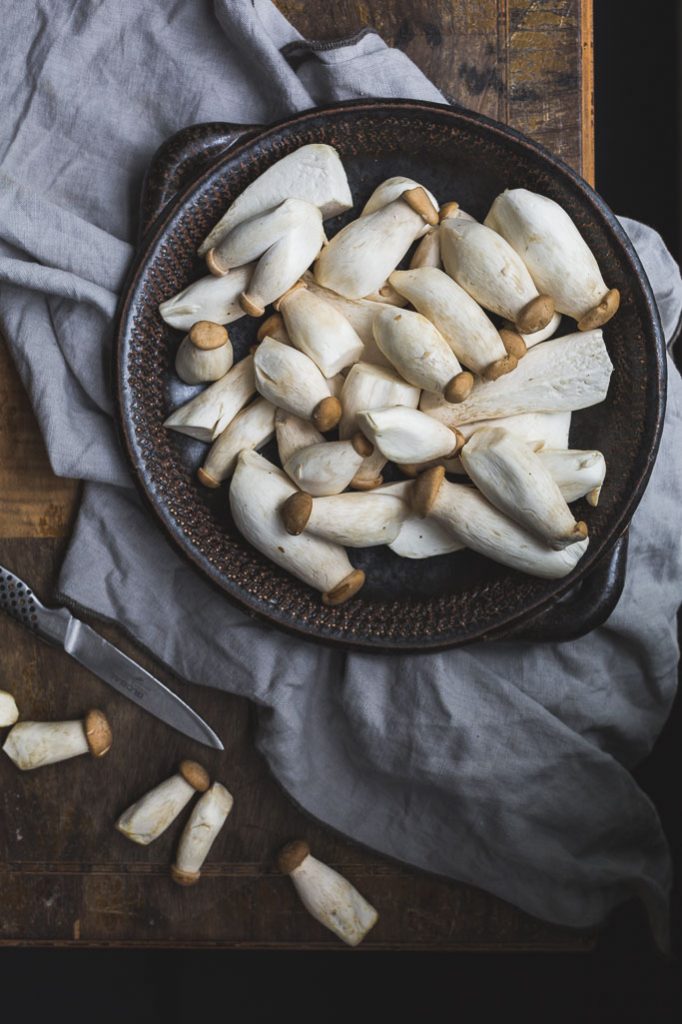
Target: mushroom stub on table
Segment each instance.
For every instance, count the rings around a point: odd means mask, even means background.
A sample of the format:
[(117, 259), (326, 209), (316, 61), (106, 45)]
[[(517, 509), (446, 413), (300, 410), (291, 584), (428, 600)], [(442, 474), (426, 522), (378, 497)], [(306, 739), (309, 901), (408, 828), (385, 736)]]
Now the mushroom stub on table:
[[(417, 560), (466, 548), (532, 575), (556, 579), (572, 572), (589, 545), (589, 525), (575, 518), (569, 504), (583, 497), (596, 506), (607, 469), (601, 452), (567, 449), (571, 413), (605, 400), (612, 368), (600, 329), (617, 311), (621, 296), (605, 283), (594, 256), (566, 212), (554, 200), (518, 187), (496, 197), (481, 224), (448, 197), (442, 205), (421, 183), (398, 175), (379, 184), (356, 217), (328, 240), (323, 223), (354, 205), (339, 153), (327, 145), (307, 145), (278, 161), (243, 191), (199, 247), (210, 273), (159, 306), (164, 321), (183, 333), (175, 369), (184, 382), (208, 386), (170, 414), (164, 425), (208, 444), (198, 480), (207, 487), (227, 486), (233, 519), (244, 537), (267, 557), (318, 591), (324, 604), (335, 606), (352, 598), (364, 585), (364, 572), (354, 567), (348, 549), (386, 544), (398, 556)], [(227, 325), (244, 316), (263, 317), (253, 351), (235, 363)], [(280, 466), (258, 453), (275, 436)], [(570, 333), (556, 336), (564, 316), (576, 322)], [(383, 475), (392, 464), (403, 478), (385, 484)]]

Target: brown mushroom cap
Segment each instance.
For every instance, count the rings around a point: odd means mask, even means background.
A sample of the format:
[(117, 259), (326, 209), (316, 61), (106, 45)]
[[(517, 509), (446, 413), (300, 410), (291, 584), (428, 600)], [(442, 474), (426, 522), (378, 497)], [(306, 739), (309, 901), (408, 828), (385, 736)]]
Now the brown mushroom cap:
[(312, 421), (319, 431), (323, 433), (328, 432), (338, 425), (342, 415), (342, 407), (339, 399), (333, 396), (329, 396), (321, 400), (314, 409), (312, 417)]
[(202, 466), (197, 471), (197, 477), (200, 483), (204, 486), (212, 489), (216, 489), (220, 486), (220, 482), (210, 475)]
[(188, 784), (199, 792), (204, 792), (210, 787), (210, 778), (207, 771), (201, 765), (194, 761), (190, 760), (183, 760), (179, 766), (179, 772)]
[(338, 584), (332, 590), (322, 594), (322, 601), (326, 606), (335, 607), (344, 603), (356, 594), (363, 587), (365, 580), (365, 574), (362, 570), (356, 569), (350, 573)]
[(192, 325), (188, 334), (189, 339), (194, 346), (201, 350), (213, 350), (224, 346), (229, 340), (228, 332), (224, 326), (210, 321), (202, 320)]
[(112, 746), (112, 731), (108, 720), (102, 711), (94, 709), (87, 712), (84, 722), (84, 730), (89, 749), (93, 757), (98, 758), (104, 756)]
[(527, 346), (522, 336), (514, 330), (502, 327), (499, 332), (500, 336), (507, 353), (514, 356), (518, 360), (522, 358), (527, 352)]
[(459, 203), (455, 201), (451, 201), (441, 205), (439, 213), (439, 221), (441, 222), (449, 218), (456, 216), (459, 210)]
[(201, 876), (201, 872), (187, 872), (180, 869), (174, 864), (171, 867), (170, 871), (173, 881), (182, 886), (187, 887), (195, 885), (199, 880)]
[(229, 271), (221, 265), (216, 255), (215, 249), (211, 248), (206, 254), (205, 260), (206, 262), (207, 268), (213, 276), (221, 277), (226, 276)]
[(280, 870), (285, 874), (289, 874), (299, 866), (306, 857), (310, 855), (310, 848), (308, 844), (305, 840), (300, 839), (289, 842), (285, 845), (279, 853), (277, 859), (277, 864)]
[(353, 477), (350, 483), (351, 489), (358, 491), (369, 491), (378, 488), (383, 482), (383, 476), (380, 475), (370, 479), (357, 476)]
[(276, 311), (280, 310), (282, 303), (286, 301), (292, 294), (301, 289), (307, 289), (307, 284), (303, 280), (299, 280), (292, 285), (286, 292), (273, 302), (273, 305)]
[(282, 521), (288, 533), (295, 536), (300, 535), (304, 530), (309, 520), (313, 507), (313, 499), (308, 493), (298, 492), (291, 495), (283, 504), (280, 511)]
[(468, 371), (461, 371), (452, 378), (446, 385), (443, 392), (444, 397), (447, 402), (454, 404), (464, 401), (469, 395), (474, 385), (474, 377), (472, 373)]
[(401, 198), (430, 225), (437, 225), (439, 222), (438, 212), (429, 197), (424, 188), (418, 186), (407, 190), (401, 194)]
[(414, 513), (422, 518), (428, 515), (438, 494), (445, 475), (445, 470), (443, 466), (436, 466), (421, 472), (412, 486), (411, 505)]
[(515, 369), (518, 364), (518, 358), (509, 352), (508, 354), (488, 365), (483, 372), (482, 376), (485, 381), (493, 381)]
[(242, 292), (239, 298), (239, 302), (241, 307), (246, 314), (253, 317), (259, 317), (263, 315), (265, 311), (265, 307), (261, 303), (257, 301), (257, 297), (251, 297), (246, 292)]
[(372, 455), (374, 451), (374, 446), (365, 436), (362, 432), (358, 431), (350, 438), (352, 446), (356, 453), (364, 457), (368, 457)]
[(544, 295), (539, 295), (524, 306), (516, 318), (516, 327), (523, 334), (531, 334), (541, 330), (550, 322), (554, 313), (554, 303), (550, 296)]
[(258, 344), (266, 337), (284, 329), (284, 321), (281, 313), (273, 313), (262, 322), (259, 327), (256, 336)]
[(603, 325), (610, 320), (617, 311), (620, 304), (620, 293), (618, 289), (612, 288), (607, 293), (600, 303), (581, 318), (578, 322), (578, 327), (579, 331), (585, 331), (595, 329)]

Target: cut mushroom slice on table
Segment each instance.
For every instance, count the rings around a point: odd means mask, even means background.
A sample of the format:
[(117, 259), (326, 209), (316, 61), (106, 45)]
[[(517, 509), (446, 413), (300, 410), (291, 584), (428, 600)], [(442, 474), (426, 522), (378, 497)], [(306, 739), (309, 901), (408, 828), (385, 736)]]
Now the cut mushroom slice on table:
[(283, 873), (289, 875), (304, 906), (311, 916), (350, 946), (357, 946), (378, 921), (378, 913), (350, 882), (333, 869), (312, 856), (308, 844), (303, 840), (296, 840), (283, 847), (278, 856), (278, 866)]
[(340, 441), (324, 441), (297, 450), (282, 464), (285, 472), (301, 491), (315, 497), (319, 497), (339, 494), (348, 487), (360, 469), (365, 458), (373, 453), (373, 446), (359, 431), (352, 439)]
[(417, 560), (452, 553), (463, 549), (464, 545), (460, 542), (444, 527), (433, 518), (422, 518), (412, 512), (410, 500), (412, 485), (411, 480), (404, 480), (383, 485), (374, 492), (377, 496), (384, 495), (392, 495), (403, 500), (406, 506), (398, 535), (388, 546), (399, 557)]
[(399, 406), (393, 406), (359, 413), (357, 419), (361, 430), (388, 460), (400, 463), (424, 462), (442, 457), (453, 457), (458, 454), (464, 441), (463, 437), (440, 422), (415, 409)]
[(326, 241), (320, 212), (317, 207), (296, 199), (288, 199), (275, 209), (240, 224), (223, 239), (217, 248), (208, 250), (206, 258), (209, 271), (217, 276), (228, 275), (231, 269), (253, 260), (258, 260), (247, 287), (240, 296), (241, 307), (249, 316), (258, 317), (264, 314), (266, 305), (281, 297), (300, 277), (311, 264)]
[(237, 414), (256, 392), (256, 385), (254, 373), (254, 357), (249, 355), (233, 366), (225, 376), (211, 385), (194, 398), (177, 409), (164, 421), (164, 426), (202, 441), (213, 442), (227, 427)]
[(178, 846), (175, 861), (171, 868), (171, 875), (174, 881), (183, 886), (190, 886), (197, 883), (201, 875), (201, 869), (216, 838), (223, 826), (233, 806), (233, 798), (227, 789), (218, 782), (214, 782), (199, 799), (195, 805), (182, 833)]
[(585, 539), (589, 533), (586, 523), (576, 520), (549, 470), (535, 452), (525, 443), (499, 427), (490, 427), (477, 430), (463, 447), (459, 456), (467, 473), (481, 492), (495, 507), (552, 547), (558, 549)]
[(201, 257), (218, 244), (237, 225), (279, 205), (288, 198), (296, 198), (319, 207), (323, 220), (335, 216), (351, 208), (353, 203), (345, 171), (336, 149), (325, 144), (314, 143), (303, 146), (277, 161), (242, 191), (233, 202), (199, 247), (198, 253)]
[(468, 398), (458, 405), (448, 404), (438, 396), (424, 392), (419, 406), (425, 412), (453, 428), (468, 423), (531, 412), (550, 412), (573, 411), (597, 404), (605, 399), (613, 367), (604, 344), (601, 329), (551, 339), (531, 349), (513, 373), (488, 382), (477, 382)]
[(30, 770), (89, 753), (96, 758), (104, 756), (112, 746), (112, 731), (106, 716), (100, 710), (94, 709), (87, 713), (84, 720), (43, 722), (25, 721), (15, 724), (7, 736), (3, 749), (17, 767), (23, 770)]
[(19, 717), (19, 711), (14, 696), (10, 693), (6, 691), (0, 690), (0, 728), (4, 728), (15, 724)]
[(239, 457), (229, 493), (231, 511), (236, 525), (247, 541), (263, 554), (296, 577), (322, 593), (323, 603), (330, 606), (342, 604), (357, 593), (364, 583), (364, 572), (353, 568), (343, 547), (311, 535), (291, 536), (283, 526), (280, 514), (281, 505), (297, 490), (284, 473), (255, 452), (244, 451)]
[(281, 512), (283, 524), (288, 533), (297, 536), (305, 532), (329, 540), (347, 547), (368, 547), (389, 544), (397, 537), (402, 522), (409, 510), (401, 498), (387, 494), (349, 492), (325, 497), (314, 498), (306, 493), (295, 493), (283, 504)]
[(240, 411), (214, 442), (202, 466), (197, 471), (199, 482), (210, 488), (216, 488), (233, 474), (238, 456), (243, 449), (257, 450), (269, 442), (275, 434), (275, 407), (264, 398), (259, 398)]
[(255, 382), (258, 392), (276, 406), (301, 418), (310, 421), (323, 433), (333, 429), (339, 422), (342, 412), (341, 402), (332, 393), (328, 383), (316, 365), (308, 356), (294, 348), (266, 337), (257, 348), (254, 355)]
[(229, 371), (233, 364), (234, 358), (233, 349), (227, 331), (224, 326), (205, 320), (201, 320), (194, 324), (181, 343), (176, 354), (175, 371), (182, 381), (188, 384), (210, 383), (220, 379)]
[(563, 578), (571, 572), (587, 549), (589, 537), (558, 550), (548, 546), (497, 509), (475, 487), (445, 481), (442, 466), (423, 472), (412, 485), (412, 506), (416, 515), (432, 517), (447, 529), (465, 546), (495, 561), (533, 576), (549, 579)]
[(247, 287), (255, 265), (250, 263), (232, 270), (228, 276), (218, 278), (210, 274), (198, 280), (176, 295), (159, 305), (159, 311), (164, 321), (177, 330), (189, 331), (196, 322), (204, 320), (223, 325), (236, 321), (245, 315), (239, 300), (242, 293)]
[(147, 845), (159, 837), (172, 823), (197, 792), (204, 793), (209, 788), (210, 779), (205, 769), (195, 761), (184, 760), (179, 765), (178, 772), (148, 792), (124, 812), (116, 823), (116, 829), (129, 839), (140, 845)]
[(512, 321), (520, 333), (532, 333), (546, 327), (554, 312), (554, 305), (550, 296), (539, 292), (521, 258), (505, 239), (490, 228), (477, 222), (456, 218), (449, 218), (443, 221), (440, 231), (441, 255), (446, 272), (484, 308)]
[(522, 259), (538, 289), (552, 298), (556, 310), (577, 320), (579, 330), (592, 330), (608, 322), (618, 309), (621, 298), (618, 290), (605, 284), (596, 259), (566, 210), (550, 198), (522, 188), (505, 191), (495, 199), (484, 223), (503, 237)]
[(375, 316), (373, 328), (377, 345), (403, 378), (415, 386), (443, 396), (447, 402), (456, 403), (464, 400), (470, 392), (474, 383), (473, 375), (469, 371), (464, 371), (452, 349), (429, 320), (417, 312), (388, 307)]
[(317, 283), (350, 299), (358, 299), (379, 291), (408, 250), (413, 241), (427, 231), (429, 226), (438, 223), (437, 203), (433, 196), (416, 182), (402, 177), (384, 181), (373, 193), (360, 216), (340, 230), (322, 251), (315, 264), (314, 275)]
[(279, 299), (276, 305), (283, 317), (287, 333), (293, 345), (312, 359), (326, 378), (333, 378), (342, 370), (361, 359), (364, 347), (363, 343), (348, 320), (340, 312), (318, 295), (311, 292), (303, 282), (298, 282)]
[(514, 369), (520, 356), (525, 355), (525, 346), (517, 333), (511, 331), (503, 338), (478, 303), (451, 277), (441, 270), (433, 267), (423, 267), (418, 269), (394, 272), (390, 279), (395, 288), (425, 317), (432, 323), (463, 365), (487, 379), (494, 379)]
[(537, 450), (537, 455), (558, 486), (565, 500), (570, 503), (584, 497), (593, 508), (597, 506), (606, 473), (606, 463), (602, 453), (595, 450), (556, 450), (549, 447)]

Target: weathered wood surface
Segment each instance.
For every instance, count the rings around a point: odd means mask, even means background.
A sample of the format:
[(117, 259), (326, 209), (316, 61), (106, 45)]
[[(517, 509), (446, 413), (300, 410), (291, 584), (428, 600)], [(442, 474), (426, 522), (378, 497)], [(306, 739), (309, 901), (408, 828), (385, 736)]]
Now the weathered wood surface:
[[(590, 948), (594, 936), (547, 925), (474, 888), (429, 876), (368, 852), (309, 819), (287, 798), (270, 775), (253, 742), (253, 708), (244, 700), (181, 683), (135, 648), (113, 626), (96, 627), (184, 696), (219, 732), (227, 749), (220, 755), (183, 739), (118, 695), (61, 652), (48, 647), (5, 616), (0, 616), (0, 687), (14, 691), (24, 719), (77, 718), (90, 706), (102, 706), (112, 721), (116, 741), (109, 755), (98, 763), (85, 758), (23, 774), (1, 756), (0, 875), (0, 944), (149, 945), (217, 945), (260, 948), (345, 949), (304, 912), (289, 881), (277, 872), (273, 858), (281, 843), (304, 834), (318, 855), (345, 873), (378, 908), (382, 918), (361, 949), (580, 950)], [(441, 3), (434, 0), (339, 0), (334, 4), (278, 0), (278, 6), (308, 37), (327, 38), (352, 35), (368, 24), (409, 54), (450, 98), (524, 130), (591, 175), (590, 3), (577, 0), (538, 3), (488, 0)], [(0, 561), (26, 579), (44, 599), (50, 598), (77, 499), (77, 484), (53, 477), (28, 402), (4, 348), (0, 343)], [(190, 756), (199, 760), (235, 794), (234, 810), (213, 849), (201, 883), (193, 889), (181, 890), (167, 877), (173, 851), (189, 809), (152, 847), (138, 848), (113, 830), (115, 817), (138, 796), (172, 772), (179, 758)]]

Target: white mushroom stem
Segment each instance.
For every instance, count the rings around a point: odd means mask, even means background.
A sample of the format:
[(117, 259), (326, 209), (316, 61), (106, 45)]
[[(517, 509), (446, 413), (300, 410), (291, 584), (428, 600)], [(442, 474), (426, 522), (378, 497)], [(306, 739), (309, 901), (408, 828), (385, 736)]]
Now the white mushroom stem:
[(364, 583), (364, 573), (353, 568), (344, 549), (340, 546), (311, 535), (292, 536), (284, 529), (280, 514), (281, 505), (297, 490), (285, 474), (255, 452), (244, 451), (240, 455), (230, 489), (230, 505), (233, 517), (238, 529), (251, 544), (271, 560), (310, 586), (322, 592), (324, 603), (332, 606), (341, 604), (357, 593)]
[(19, 712), (14, 696), (8, 692), (0, 690), (0, 728), (4, 728), (12, 725), (19, 719)]
[(478, 374), (495, 377), (511, 371), (517, 364), (517, 358), (510, 359), (501, 336), (478, 303), (446, 273), (439, 269), (431, 267), (424, 267), (415, 270), (395, 271), (391, 276), (391, 283), (422, 314), (436, 327), (460, 362)]
[(312, 421), (318, 429), (324, 433), (337, 425), (341, 417), (341, 402), (333, 396), (326, 380), (316, 365), (308, 356), (294, 348), (266, 337), (256, 349), (254, 357), (255, 381), (258, 392), (276, 406), (304, 419)]
[(361, 439), (365, 442), (366, 448), (356, 441), (350, 440), (323, 442), (300, 449), (283, 463), (283, 469), (300, 490), (316, 497), (339, 494), (347, 488), (362, 466), (364, 457), (362, 452), (372, 448), (361, 434)]
[[(316, 261), (314, 272), (317, 283), (351, 299), (361, 298), (379, 290), (408, 250), (413, 241), (428, 229), (428, 223), (437, 223), (437, 209), (430, 195), (416, 183), (402, 179), (399, 187), (385, 183), (377, 189), (367, 204), (361, 216), (347, 225), (331, 239)], [(389, 194), (398, 194), (398, 198), (385, 202)]]
[(175, 410), (164, 422), (164, 426), (202, 441), (212, 442), (221, 434), (256, 391), (253, 356), (249, 355), (233, 366), (227, 374), (184, 405)]
[(423, 518), (418, 516), (411, 511), (410, 497), (412, 488), (412, 481), (404, 480), (383, 485), (374, 492), (377, 496), (386, 494), (401, 498), (407, 506), (397, 537), (388, 546), (397, 556), (415, 560), (447, 554), (463, 549), (464, 545), (459, 541), (444, 527), (434, 519), (429, 517)]
[(378, 913), (347, 879), (331, 868), (312, 856), (307, 843), (299, 839), (287, 845), (280, 853), (278, 860), (280, 870), (289, 875), (304, 906), (315, 920), (331, 931), (350, 946), (357, 946), (377, 922)]
[(311, 292), (323, 298), (346, 318), (363, 342), (364, 350), (361, 358), (362, 362), (390, 367), (390, 363), (376, 345), (373, 334), (373, 317), (384, 308), (385, 303), (366, 299), (347, 299), (328, 289), (324, 288), (318, 284), (310, 273), (306, 273), (303, 279)]
[(413, 486), (413, 507), (417, 515), (429, 515), (451, 532), (465, 546), (495, 561), (531, 575), (549, 579), (562, 578), (572, 571), (588, 547), (589, 537), (558, 550), (551, 548), (498, 510), (476, 489), (468, 485), (454, 484), (444, 479), (444, 469), (437, 467), (420, 474)]
[(489, 382), (477, 382), (468, 398), (458, 405), (448, 404), (435, 395), (424, 393), (420, 404), (423, 411), (452, 427), (485, 419), (493, 419), (530, 412), (548, 412), (573, 411), (597, 404), (605, 399), (613, 367), (604, 344), (601, 329), (590, 332), (579, 333), (552, 339), (530, 350), (513, 373)]
[(275, 407), (265, 399), (259, 398), (238, 414), (213, 444), (202, 467), (198, 471), (198, 476), (201, 483), (214, 489), (233, 474), (239, 452), (245, 449), (257, 450), (269, 442), (275, 434)]
[(403, 500), (396, 496), (385, 494), (348, 492), (325, 497), (314, 498), (307, 494), (301, 493), (292, 495), (282, 507), (282, 520), (288, 532), (295, 536), (305, 532), (349, 547), (367, 547), (389, 544), (397, 537), (402, 521), (408, 511)]
[(6, 738), (3, 750), (20, 770), (29, 770), (66, 760), (88, 753), (97, 758), (105, 755), (111, 747), (112, 739), (111, 728), (105, 715), (100, 710), (91, 710), (83, 720), (51, 722), (38, 722), (26, 721), (15, 724)]
[(567, 449), (571, 418), (571, 412), (558, 412), (554, 413), (525, 413), (459, 425), (457, 428), (465, 439), (469, 439), (476, 430), (491, 426), (500, 427), (527, 443), (536, 451), (543, 448), (558, 449)]
[(326, 378), (331, 378), (360, 359), (364, 348), (363, 343), (347, 319), (336, 309), (321, 297), (308, 290), (304, 284), (300, 283), (291, 289), (279, 300), (278, 307), (282, 314), (288, 335), (293, 345), (312, 359)]
[(287, 332), (282, 315), (278, 312), (274, 312), (263, 321), (259, 325), (256, 338), (259, 344), (265, 337), (270, 337), (277, 341), (287, 345), (291, 345), (291, 340)]
[(430, 321), (417, 312), (388, 307), (375, 316), (373, 329), (377, 345), (403, 378), (415, 386), (443, 395), (448, 402), (461, 402), (471, 391), (475, 380), (470, 372), (464, 372), (453, 351)]
[[(541, 342), (553, 337), (556, 333), (561, 323), (562, 318), (560, 313), (555, 312), (546, 326), (542, 329), (533, 333), (520, 335), (527, 349), (529, 349)], [(501, 331), (512, 331), (516, 333), (515, 325), (510, 321), (505, 321), (502, 326)]]
[(412, 256), (410, 262), (410, 268), (415, 269), (425, 267), (431, 267), (440, 268), (442, 264), (440, 250), (440, 239), (438, 227), (432, 227), (421, 239)]
[(227, 789), (218, 782), (214, 782), (212, 786), (201, 796), (194, 807), (180, 838), (175, 861), (171, 869), (171, 874), (174, 881), (184, 886), (193, 885), (200, 879), (201, 869), (216, 838), (223, 826), (233, 806), (233, 798)]
[(552, 199), (522, 188), (505, 191), (495, 199), (484, 223), (500, 234), (521, 257), (538, 289), (551, 297), (557, 310), (576, 319), (580, 330), (591, 330), (606, 323), (618, 309), (620, 298), (617, 289), (609, 289), (605, 283), (594, 255), (566, 211)]
[(360, 216), (366, 216), (402, 198), (420, 212), (423, 218), (424, 222), (420, 231), (420, 236), (428, 231), (430, 226), (437, 225), (439, 221), (438, 210), (438, 203), (433, 193), (412, 179), (402, 176), (394, 176), (381, 182), (374, 190), (362, 209)]
[(278, 206), (242, 222), (230, 231), (215, 248), (209, 250), (208, 257), (209, 269), (217, 276), (221, 276), (230, 270), (259, 259), (281, 239), (300, 226), (301, 222), (309, 217), (313, 218), (321, 224), (321, 219), (318, 208), (297, 199), (287, 199)]
[(315, 445), (325, 443), (324, 437), (312, 423), (282, 409), (276, 409), (275, 418), (275, 430), (279, 457), (283, 466), (300, 451)]
[(319, 207), (324, 220), (352, 208), (353, 202), (345, 172), (337, 151), (333, 147), (323, 144), (310, 144), (301, 147), (276, 162), (240, 193), (200, 246), (198, 252), (201, 257), (216, 245), (238, 224), (279, 205), (288, 198), (298, 198)]
[(116, 823), (116, 829), (129, 839), (140, 845), (147, 845), (159, 837), (172, 823), (197, 792), (205, 792), (210, 784), (209, 776), (203, 767), (192, 761), (183, 761), (179, 766), (178, 772), (148, 792), (122, 814)]
[(225, 375), (233, 365), (233, 349), (224, 325), (202, 320), (194, 324), (181, 343), (176, 354), (175, 369), (181, 380), (188, 384), (197, 384), (216, 381)]
[(558, 549), (585, 539), (588, 532), (586, 523), (576, 521), (551, 473), (539, 457), (527, 444), (500, 428), (492, 427), (477, 430), (461, 450), (460, 458), (467, 473), (484, 496), (498, 509), (552, 547)]
[(236, 321), (245, 315), (239, 300), (253, 273), (254, 264), (250, 263), (233, 270), (227, 275), (219, 278), (211, 275), (201, 278), (173, 297), (160, 304), (159, 311), (164, 321), (177, 330), (189, 331), (195, 322), (203, 320), (224, 325)]
[(483, 307), (512, 321), (521, 333), (532, 333), (546, 326), (555, 311), (550, 296), (540, 295), (522, 259), (503, 238), (490, 228), (476, 222), (455, 218), (448, 218), (441, 224), (440, 235), (442, 259), (446, 272)]
[(443, 424), (417, 410), (399, 406), (393, 406), (359, 413), (357, 418), (361, 430), (376, 446), (387, 459), (399, 463), (422, 462), (446, 456), (455, 457), (464, 440)]
[(606, 471), (604, 455), (598, 451), (566, 450), (555, 450), (548, 447), (538, 450), (537, 455), (558, 486), (565, 500), (570, 503), (584, 496), (592, 506), (597, 506)]

